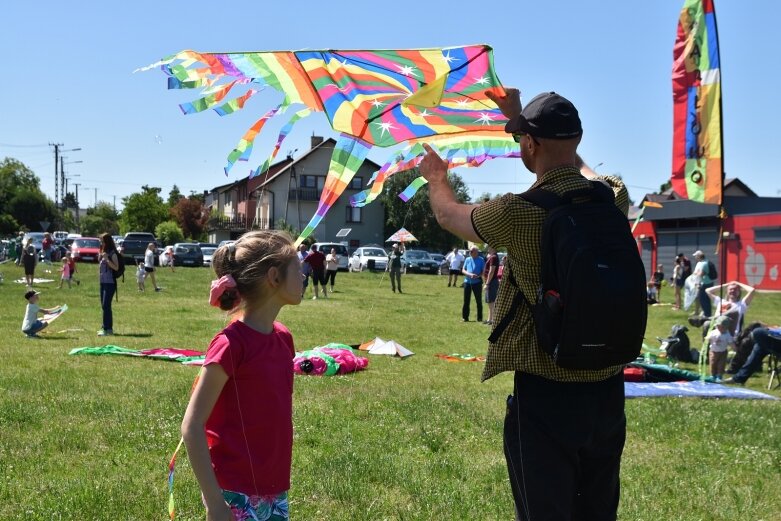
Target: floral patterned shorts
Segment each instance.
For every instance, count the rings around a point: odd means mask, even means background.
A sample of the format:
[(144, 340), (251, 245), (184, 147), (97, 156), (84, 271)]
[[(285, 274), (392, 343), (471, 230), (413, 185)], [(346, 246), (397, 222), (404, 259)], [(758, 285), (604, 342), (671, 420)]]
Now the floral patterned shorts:
[(249, 496), (241, 493), (223, 490), (223, 496), (230, 507), (236, 521), (289, 521), (288, 506), (288, 497), (287, 492), (283, 492), (276, 496)]

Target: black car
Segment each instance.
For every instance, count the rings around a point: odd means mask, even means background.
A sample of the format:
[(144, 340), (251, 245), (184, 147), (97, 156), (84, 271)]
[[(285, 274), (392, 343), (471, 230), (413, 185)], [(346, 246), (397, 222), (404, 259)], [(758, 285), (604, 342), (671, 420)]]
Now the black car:
[(178, 243), (174, 245), (174, 266), (203, 266), (203, 254), (198, 243)]
[(439, 270), (439, 263), (429, 256), (428, 252), (421, 250), (406, 250), (402, 256), (402, 264), (406, 269), (407, 272), (415, 272), (436, 274)]

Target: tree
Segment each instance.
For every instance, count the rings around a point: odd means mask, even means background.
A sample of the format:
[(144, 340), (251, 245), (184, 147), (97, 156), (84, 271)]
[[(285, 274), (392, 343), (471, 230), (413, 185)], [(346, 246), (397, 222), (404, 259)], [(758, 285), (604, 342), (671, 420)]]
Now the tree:
[(87, 208), (87, 215), (94, 215), (103, 219), (111, 221), (119, 221), (120, 215), (116, 210), (113, 205), (103, 201), (99, 201), (94, 207)]
[(8, 203), (8, 213), (21, 224), (25, 225), (29, 230), (34, 230), (49, 231), (41, 229), (40, 221), (45, 221), (51, 223), (56, 223), (58, 213), (53, 202), (38, 190), (32, 191), (20, 190)]
[(105, 232), (114, 235), (119, 234), (119, 224), (115, 221), (106, 219), (100, 215), (90, 214), (82, 218), (80, 223), (81, 229), (81, 235), (89, 237), (98, 237)]
[(171, 209), (170, 214), (179, 226), (186, 237), (191, 238), (196, 241), (203, 238), (204, 232), (209, 216), (205, 210), (202, 202), (196, 199), (186, 198), (182, 197)]
[[(45, 198), (40, 191), (39, 179), (28, 167), (18, 160), (6, 157), (0, 163), (0, 233), (7, 234), (18, 231), (23, 222), (26, 229), (39, 230), (40, 226), (37, 221), (50, 219), (43, 218), (35, 219), (31, 226), (26, 224), (32, 221), (36, 214), (19, 215), (12, 210), (11, 201), (19, 194), (36, 194)], [(16, 206), (17, 210), (23, 206), (22, 201), (17, 201)], [(41, 200), (37, 195), (36, 199)]]
[[(431, 211), (428, 187), (424, 185), (415, 196), (406, 203), (398, 198), (398, 194), (414, 179), (420, 175), (417, 169), (396, 173), (386, 182), (383, 192), (378, 201), (384, 205), (386, 214), (385, 229), (385, 236), (389, 236), (401, 227), (405, 227), (418, 238), (422, 246), (439, 251), (445, 251), (450, 249), (455, 245), (463, 244), (463, 240), (440, 227)], [(454, 173), (450, 173), (449, 179), (458, 201), (462, 203), (469, 203), (468, 190), (461, 177)]]
[(166, 221), (159, 224), (154, 230), (155, 236), (161, 243), (167, 245), (183, 242), (184, 238), (184, 234), (175, 221)]
[(123, 198), (124, 208), (120, 217), (120, 228), (123, 233), (132, 231), (153, 233), (157, 225), (167, 220), (169, 216), (169, 208), (160, 196), (161, 188), (144, 185), (141, 193), (135, 193)]
[(179, 201), (181, 199), (184, 197), (175, 183), (169, 193), (169, 194), (167, 203), (169, 207), (173, 208)]

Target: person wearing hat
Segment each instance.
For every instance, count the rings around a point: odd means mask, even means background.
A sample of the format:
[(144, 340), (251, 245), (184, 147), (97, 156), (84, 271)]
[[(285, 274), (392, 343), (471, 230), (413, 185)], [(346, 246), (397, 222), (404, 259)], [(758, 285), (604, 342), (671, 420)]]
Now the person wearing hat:
[(730, 346), (734, 351), (735, 347), (734, 338), (730, 332), (732, 327), (731, 320), (727, 315), (721, 315), (715, 319), (714, 327), (710, 332), (707, 337), (709, 349), (709, 360), (711, 376), (718, 381), (720, 381), (724, 373), (726, 367), (727, 351)]
[(41, 308), (38, 303), (40, 293), (31, 289), (24, 294), (27, 304), (21, 330), (29, 338), (39, 338), (37, 333), (48, 326), (47, 322), (38, 319), (39, 314), (53, 313), (55, 310), (51, 309)]
[(694, 252), (693, 257), (696, 263), (695, 267), (693, 271), (693, 275), (699, 278), (699, 282), (697, 296), (698, 307), (701, 308), (703, 316), (710, 318), (712, 311), (711, 301), (706, 289), (713, 287), (714, 281), (710, 276), (710, 261), (707, 260), (705, 254), (700, 249)]
[[(531, 314), (526, 307), (520, 307), (495, 343), (490, 342), (482, 381), (505, 371), (514, 371), (514, 394), (507, 399), (504, 432), (505, 456), (518, 519), (615, 519), (620, 495), (619, 472), (626, 430), (622, 365), (600, 370), (574, 370), (560, 367), (539, 347)], [(597, 176), (576, 153), (583, 132), (577, 109), (569, 100), (554, 92), (541, 93), (522, 108), (519, 91), (510, 87), (503, 96), (492, 92), (487, 93), (509, 120), (505, 129), (519, 144), (523, 165), (537, 177), (531, 188), (542, 188), (561, 195), (571, 191), (593, 187), (588, 178), (596, 178), (608, 184), (614, 190), (616, 206), (627, 215), (629, 202), (627, 190), (620, 178), (612, 176)], [(425, 144), (426, 153), (418, 168), (428, 183), (432, 210), (441, 226), (466, 240), (507, 249), (509, 262), (504, 270), (516, 280), (523, 294), (535, 295), (540, 283), (540, 239), (545, 210), (530, 203), (517, 194), (508, 194), (477, 205), (462, 204), (457, 201), (447, 176), (447, 163)], [(502, 283), (497, 296), (493, 329), (508, 315), (518, 290), (514, 285)]]
[(402, 293), (401, 281), (402, 263), (402, 257), (404, 253), (403, 242), (401, 247), (398, 243), (393, 243), (391, 252), (389, 253), (388, 270), (390, 274), (390, 279), (393, 292), (395, 293), (398, 285), (398, 293)]

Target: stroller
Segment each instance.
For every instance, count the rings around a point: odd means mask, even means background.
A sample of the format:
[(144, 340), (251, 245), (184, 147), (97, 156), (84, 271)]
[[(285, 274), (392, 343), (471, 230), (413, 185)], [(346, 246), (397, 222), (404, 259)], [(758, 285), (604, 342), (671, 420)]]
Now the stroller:
[(687, 334), (688, 328), (683, 325), (677, 324), (672, 326), (670, 334), (667, 338), (656, 337), (661, 343), (660, 349), (666, 352), (667, 360), (681, 362), (696, 363), (700, 357), (696, 350), (691, 349), (690, 341)]

